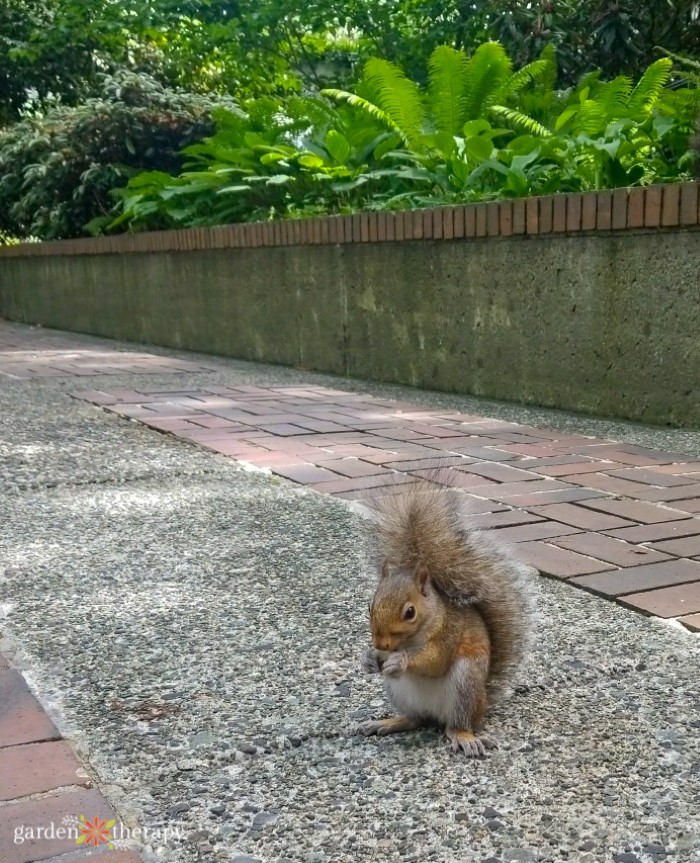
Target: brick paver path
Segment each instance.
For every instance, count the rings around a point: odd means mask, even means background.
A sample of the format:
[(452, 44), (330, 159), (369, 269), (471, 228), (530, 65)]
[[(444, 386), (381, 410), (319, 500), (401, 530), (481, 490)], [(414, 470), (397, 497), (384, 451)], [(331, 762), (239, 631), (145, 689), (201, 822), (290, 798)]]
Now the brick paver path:
[(0, 374), (14, 379), (131, 374), (154, 374), (211, 371), (208, 367), (195, 363), (151, 354), (113, 350), (102, 347), (77, 346), (76, 340), (60, 333), (26, 328), (22, 329), (8, 328), (0, 331)]
[(77, 827), (75, 823), (82, 814), (90, 822), (97, 818), (108, 821), (116, 816), (103, 796), (94, 789), (87, 773), (29, 690), (21, 675), (11, 668), (0, 653), (0, 862), (5, 863), (29, 863), (71, 853), (70, 860), (80, 860), (91, 852), (98, 856), (88, 858), (102, 863), (140, 863), (139, 857), (132, 851), (110, 851), (106, 845), (100, 845), (99, 850), (76, 844)]
[(678, 619), (691, 630), (700, 631), (700, 463), (690, 463), (681, 455), (577, 435), (565, 434), (487, 418), (437, 410), (314, 386), (272, 387), (240, 386), (177, 391), (87, 391), (77, 397), (246, 463), (261, 467), (320, 492), (351, 499), (363, 498), (367, 489), (394, 489), (421, 477), (436, 480), (431, 471), (440, 464), (439, 483), (462, 490), (477, 525), (497, 529), (502, 537), (515, 544), (522, 560), (551, 575), (650, 615)]

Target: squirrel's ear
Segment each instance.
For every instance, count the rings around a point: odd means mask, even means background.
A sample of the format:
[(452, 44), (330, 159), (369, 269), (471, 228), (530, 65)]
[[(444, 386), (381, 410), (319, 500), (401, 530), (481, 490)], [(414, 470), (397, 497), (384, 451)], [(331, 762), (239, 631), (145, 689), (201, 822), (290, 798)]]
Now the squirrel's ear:
[(427, 587), (430, 575), (428, 567), (424, 562), (420, 562), (416, 567), (414, 576), (420, 590), (423, 595), (427, 595)]

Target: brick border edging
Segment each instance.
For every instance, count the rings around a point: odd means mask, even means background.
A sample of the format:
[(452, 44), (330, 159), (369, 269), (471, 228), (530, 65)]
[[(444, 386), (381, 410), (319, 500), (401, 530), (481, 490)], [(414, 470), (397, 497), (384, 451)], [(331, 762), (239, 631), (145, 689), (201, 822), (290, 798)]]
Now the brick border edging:
[(689, 182), (557, 195), (406, 211), (364, 212), (350, 215), (240, 224), (22, 244), (0, 247), (0, 257), (23, 257), (207, 250), (231, 248), (247, 248), (394, 242), (409, 240), (449, 240), (522, 236), (574, 235), (667, 228), (695, 228), (700, 226), (700, 182)]

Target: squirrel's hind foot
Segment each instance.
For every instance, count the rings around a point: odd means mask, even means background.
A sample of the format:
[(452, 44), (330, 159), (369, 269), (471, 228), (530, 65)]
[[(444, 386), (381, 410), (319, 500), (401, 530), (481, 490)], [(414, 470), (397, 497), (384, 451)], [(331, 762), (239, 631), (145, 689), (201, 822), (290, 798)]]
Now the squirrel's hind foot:
[(485, 757), (488, 750), (497, 748), (497, 744), (489, 738), (482, 736), (478, 737), (471, 732), (457, 729), (447, 729), (446, 734), (451, 743), (453, 751), (457, 753), (462, 753), (468, 757), (477, 758), (481, 758)]
[(406, 717), (393, 717), (387, 719), (367, 721), (359, 725), (356, 730), (356, 733), (363, 736), (374, 736), (372, 735), (384, 736), (390, 734), (413, 730), (419, 727), (421, 723), (416, 720)]

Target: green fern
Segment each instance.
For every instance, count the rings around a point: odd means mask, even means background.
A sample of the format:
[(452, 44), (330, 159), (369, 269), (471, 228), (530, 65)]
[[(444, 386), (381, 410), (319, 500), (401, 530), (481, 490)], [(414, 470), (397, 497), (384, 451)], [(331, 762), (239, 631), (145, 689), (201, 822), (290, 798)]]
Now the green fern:
[(551, 137), (551, 132), (544, 126), (529, 116), (520, 112), (520, 111), (503, 106), (497, 105), (490, 108), (491, 112), (496, 116), (504, 119), (511, 124), (518, 130), (532, 135), (538, 137)]
[(397, 133), (401, 138), (404, 143), (408, 143), (408, 139), (403, 131), (394, 121), (389, 115), (372, 102), (364, 98), (343, 90), (333, 89), (325, 89), (321, 91), (321, 95), (339, 102), (344, 102), (364, 113), (392, 131)]
[(397, 131), (401, 132), (406, 141), (412, 145), (418, 144), (423, 130), (425, 118), (422, 98), (417, 84), (408, 78), (398, 66), (384, 59), (373, 58), (367, 62), (364, 72), (364, 80), (375, 96), (375, 103), (393, 122)]
[(448, 46), (442, 46), (435, 49), (429, 60), (429, 105), (437, 131), (455, 135), (459, 135), (464, 124), (464, 98), (468, 60), (464, 53)]
[(656, 105), (663, 90), (669, 81), (673, 64), (671, 58), (661, 58), (649, 66), (632, 92), (628, 104), (628, 110), (631, 117), (639, 114), (647, 114)]
[(551, 70), (550, 61), (543, 59), (539, 59), (528, 64), (509, 77), (502, 85), (499, 90), (494, 96), (494, 101), (501, 104), (519, 96), (522, 90), (532, 84), (534, 84), (548, 76)]
[(505, 50), (501, 44), (496, 42), (487, 42), (477, 48), (467, 65), (463, 112), (465, 120), (479, 119), (485, 115), (486, 110), (493, 102), (493, 97), (511, 76), (512, 72), (512, 64)]

